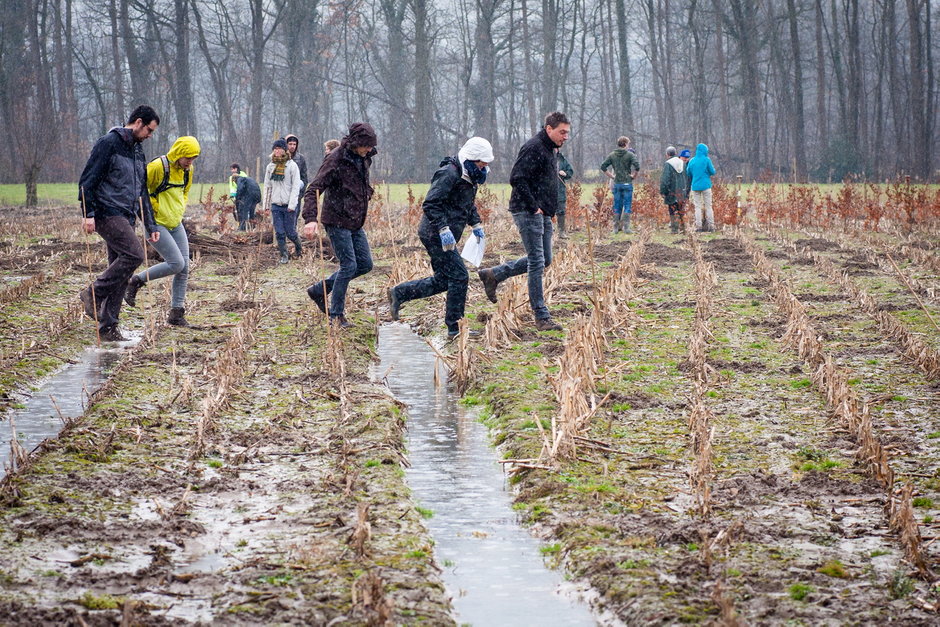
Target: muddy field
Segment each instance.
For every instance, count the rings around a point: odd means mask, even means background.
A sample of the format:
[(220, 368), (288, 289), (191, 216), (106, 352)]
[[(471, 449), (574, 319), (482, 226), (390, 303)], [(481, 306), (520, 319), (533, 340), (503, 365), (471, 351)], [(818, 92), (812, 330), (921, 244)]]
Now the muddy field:
[[(527, 306), (524, 277), (502, 284), (498, 305), (487, 302), (473, 273), (468, 301), (469, 326), (484, 332), (480, 340), (443, 342), (443, 296), (404, 305), (401, 319), (436, 345), (452, 369), (451, 391), (481, 414), (512, 484), (515, 514), (541, 542), (543, 560), (583, 587), (600, 623), (936, 624), (940, 602), (940, 442), (940, 239), (924, 231), (904, 235), (787, 231), (755, 225), (685, 238), (643, 223), (637, 236), (580, 231), (558, 242), (545, 282), (548, 305), (565, 332), (536, 332)], [(151, 282), (123, 314), (123, 326), (142, 339), (124, 351), (107, 384), (86, 401), (86, 411), (35, 450), (14, 452), (0, 491), (0, 623), (171, 624), (187, 623), (454, 624), (450, 599), (424, 518), (430, 515), (412, 496), (405, 478), (407, 412), (375, 374), (377, 329), (389, 321), (385, 287), (429, 272), (414, 229), (397, 219), (369, 225), (376, 269), (351, 285), (347, 312), (356, 328), (332, 333), (303, 289), (333, 266), (328, 254), (309, 241), (303, 258), (280, 267), (270, 243), (215, 233), (195, 218), (190, 229), (208, 242), (196, 249), (186, 311), (193, 328), (167, 327), (168, 281)], [(94, 326), (82, 318), (76, 292), (104, 267), (101, 240), (79, 237), (71, 212), (58, 211), (3, 221), (0, 231), (0, 430), (6, 433), (43, 381), (95, 344)], [(488, 264), (520, 253), (512, 223), (501, 209), (489, 228)]]

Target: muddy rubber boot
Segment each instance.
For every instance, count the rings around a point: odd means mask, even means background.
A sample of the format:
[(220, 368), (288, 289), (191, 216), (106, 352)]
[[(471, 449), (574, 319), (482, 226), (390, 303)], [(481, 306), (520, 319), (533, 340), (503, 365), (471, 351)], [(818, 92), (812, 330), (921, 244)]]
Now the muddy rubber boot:
[(615, 234), (620, 231), (620, 221), (623, 214), (614, 214), (613, 219), (613, 233)]
[(678, 225), (678, 221), (676, 217), (674, 216), (670, 216), (670, 230), (672, 234), (677, 234), (679, 229)]
[(622, 219), (623, 233), (628, 234), (632, 234), (635, 232), (631, 228), (631, 222), (632, 214), (628, 213), (624, 213)]
[(133, 275), (127, 285), (124, 297), (125, 302), (132, 307), (136, 306), (136, 296), (139, 289), (145, 285), (145, 282), (139, 279), (138, 275)]
[(280, 254), (279, 264), (287, 264), (289, 260), (289, 256), (287, 250), (285, 241), (279, 238), (278, 243), (278, 249)]
[(300, 258), (302, 255), (302, 243), (299, 237), (296, 237), (292, 239), (295, 247), (295, 258)]
[(559, 238), (565, 239), (569, 238), (566, 229), (566, 218), (565, 214), (559, 214), (557, 216), (558, 230)]
[(168, 324), (175, 326), (187, 327), (191, 326), (185, 318), (185, 308), (181, 307), (175, 307), (170, 309), (167, 321)]
[(117, 325), (111, 326), (100, 329), (99, 334), (101, 341), (112, 342), (124, 342), (129, 340), (121, 333)]

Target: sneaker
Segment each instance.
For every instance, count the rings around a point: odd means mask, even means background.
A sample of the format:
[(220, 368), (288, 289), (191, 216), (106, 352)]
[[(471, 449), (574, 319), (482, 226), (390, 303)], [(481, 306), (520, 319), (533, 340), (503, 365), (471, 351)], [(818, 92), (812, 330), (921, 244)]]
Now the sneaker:
[(390, 316), (393, 321), (399, 321), (399, 311), (402, 303), (398, 297), (395, 288), (393, 287), (387, 290), (388, 300), (390, 311)]
[(326, 310), (325, 297), (322, 291), (323, 289), (323, 282), (317, 282), (309, 287), (307, 290), (308, 295), (315, 303), (322, 313), (326, 314)]
[(564, 329), (550, 318), (546, 318), (544, 319), (537, 319), (535, 322), (535, 326), (537, 330), (542, 331), (559, 331)]
[(94, 296), (91, 286), (80, 291), (79, 296), (84, 308), (84, 314), (89, 318), (93, 320), (97, 318), (95, 309)]
[(330, 316), (330, 324), (339, 326), (341, 328), (349, 328), (355, 326), (346, 319), (344, 315), (340, 315), (338, 316)]
[(136, 306), (136, 295), (138, 291), (145, 283), (139, 279), (138, 275), (133, 275), (127, 285), (124, 297), (126, 303), (132, 307)]
[(484, 290), (487, 297), (490, 302), (495, 303), (497, 302), (497, 297), (496, 293), (499, 282), (494, 275), (492, 269), (485, 268), (478, 270), (478, 276), (483, 284)]
[(128, 341), (128, 338), (122, 335), (117, 325), (116, 325), (100, 330), (100, 338), (102, 341), (115, 342), (121, 342)]

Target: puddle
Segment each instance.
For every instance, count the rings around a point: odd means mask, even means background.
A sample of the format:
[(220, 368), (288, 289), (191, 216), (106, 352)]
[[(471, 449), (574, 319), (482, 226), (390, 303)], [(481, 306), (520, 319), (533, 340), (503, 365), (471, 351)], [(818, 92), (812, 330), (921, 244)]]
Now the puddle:
[(11, 452), (10, 443), (12, 434), (9, 418), (14, 418), (18, 441), (27, 451), (31, 451), (45, 439), (56, 436), (64, 425), (64, 419), (80, 417), (83, 413), (88, 396), (100, 387), (107, 379), (122, 355), (122, 350), (139, 342), (140, 338), (136, 337), (126, 342), (111, 344), (103, 348), (88, 348), (78, 356), (76, 360), (45, 380), (38, 390), (33, 392), (23, 408), (11, 411), (0, 423), (0, 478), (6, 475), (6, 467), (10, 462)]
[(434, 539), (436, 561), (444, 569), (443, 578), (453, 599), (457, 623), (481, 626), (518, 625), (595, 625), (597, 620), (586, 606), (573, 597), (560, 572), (545, 568), (538, 541), (517, 523), (505, 475), (499, 467), (495, 450), (489, 446), (488, 432), (473, 412), (463, 410), (445, 386), (435, 385), (436, 357), (427, 344), (405, 325), (393, 324), (380, 327), (378, 354), (382, 362), (373, 370), (378, 377), (385, 375), (393, 394), (408, 405), (408, 446), (410, 466), (405, 475), (419, 505), (434, 512), (426, 523)]

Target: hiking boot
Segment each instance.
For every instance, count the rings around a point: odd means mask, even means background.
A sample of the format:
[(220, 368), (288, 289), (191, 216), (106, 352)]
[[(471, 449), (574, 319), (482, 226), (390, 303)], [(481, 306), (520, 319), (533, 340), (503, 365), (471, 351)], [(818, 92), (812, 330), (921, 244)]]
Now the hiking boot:
[(174, 326), (189, 327), (191, 326), (185, 318), (185, 308), (181, 307), (175, 307), (170, 309), (167, 321), (167, 323)]
[(145, 282), (139, 279), (138, 275), (132, 275), (132, 276), (127, 285), (124, 297), (126, 303), (132, 307), (136, 306), (136, 296), (139, 289), (145, 285)]
[(489, 301), (493, 303), (497, 303), (497, 297), (496, 293), (499, 282), (494, 275), (492, 269), (484, 268), (479, 270), (478, 271), (478, 276), (483, 284), (485, 294)]
[(536, 319), (535, 326), (538, 331), (559, 331), (564, 329), (555, 322), (554, 322), (552, 318), (547, 318), (543, 319)]
[(315, 303), (322, 313), (326, 314), (326, 310), (325, 297), (323, 293), (323, 282), (317, 282), (309, 287), (307, 290), (308, 295)]
[(390, 316), (393, 321), (399, 321), (399, 311), (402, 304), (396, 293), (395, 287), (390, 287), (387, 292), (390, 311)]
[(122, 335), (117, 325), (115, 325), (101, 330), (99, 335), (102, 341), (115, 342), (121, 342), (128, 341), (128, 338)]
[(349, 328), (355, 326), (346, 319), (344, 315), (340, 315), (338, 316), (330, 316), (330, 324), (338, 326), (344, 329)]
[(91, 286), (80, 291), (79, 296), (84, 308), (84, 314), (89, 318), (93, 320), (97, 320), (93, 289)]

